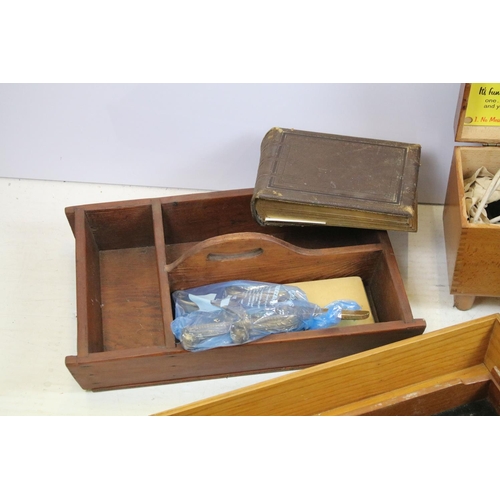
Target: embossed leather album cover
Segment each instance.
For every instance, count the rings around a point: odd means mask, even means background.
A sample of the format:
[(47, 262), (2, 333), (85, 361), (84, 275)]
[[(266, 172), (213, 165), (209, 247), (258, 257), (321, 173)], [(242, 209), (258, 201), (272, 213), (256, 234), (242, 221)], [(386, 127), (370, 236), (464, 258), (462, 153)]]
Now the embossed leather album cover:
[(251, 205), (253, 216), (262, 225), (320, 225), (392, 230), (417, 231), (417, 186), (421, 147), (416, 144), (361, 138), (274, 127), (266, 134), (261, 144), (261, 157)]

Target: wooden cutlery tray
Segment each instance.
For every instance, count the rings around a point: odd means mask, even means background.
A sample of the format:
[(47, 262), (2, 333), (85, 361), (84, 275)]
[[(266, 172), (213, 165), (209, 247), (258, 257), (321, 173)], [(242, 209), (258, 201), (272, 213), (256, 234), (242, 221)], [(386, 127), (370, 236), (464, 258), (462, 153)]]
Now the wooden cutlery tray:
[[(68, 207), (65, 212), (75, 237), (77, 289), (77, 353), (66, 357), (66, 366), (84, 390), (111, 389), (302, 368), (338, 358), (421, 334), (425, 328), (425, 321), (413, 317), (389, 239), (386, 231), (329, 227), (262, 227), (253, 220), (250, 209), (251, 189), (247, 189)], [(176, 341), (170, 327), (173, 316), (172, 291), (234, 279), (288, 283), (344, 277), (359, 276), (363, 281), (375, 322), (371, 324), (339, 326), (321, 330), (274, 334), (252, 343), (197, 352), (186, 351)]]

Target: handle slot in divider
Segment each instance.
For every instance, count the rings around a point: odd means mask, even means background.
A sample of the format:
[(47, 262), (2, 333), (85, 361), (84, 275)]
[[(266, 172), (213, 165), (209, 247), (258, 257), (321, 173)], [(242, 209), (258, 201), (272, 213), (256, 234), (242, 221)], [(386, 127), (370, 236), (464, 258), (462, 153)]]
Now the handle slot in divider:
[(361, 276), (368, 279), (382, 250), (379, 244), (360, 245), (353, 247), (344, 247), (321, 249), (305, 249), (286, 242), (270, 235), (253, 232), (244, 232), (215, 236), (193, 246), (174, 262), (164, 267), (172, 291), (221, 282), (241, 279), (279, 283), (285, 283), (323, 279), (336, 277)]
[(232, 260), (253, 258), (258, 256), (263, 253), (263, 248), (256, 248), (254, 249), (243, 252), (237, 253), (209, 253), (207, 256), (207, 260), (212, 261), (225, 261)]

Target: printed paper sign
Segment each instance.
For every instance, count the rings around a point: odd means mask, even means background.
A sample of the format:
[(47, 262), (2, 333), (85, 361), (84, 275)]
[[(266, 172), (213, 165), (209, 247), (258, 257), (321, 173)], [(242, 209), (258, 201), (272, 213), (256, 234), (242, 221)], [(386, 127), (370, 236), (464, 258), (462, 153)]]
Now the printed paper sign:
[(465, 119), (465, 125), (472, 126), (500, 126), (500, 83), (472, 83), (468, 100)]

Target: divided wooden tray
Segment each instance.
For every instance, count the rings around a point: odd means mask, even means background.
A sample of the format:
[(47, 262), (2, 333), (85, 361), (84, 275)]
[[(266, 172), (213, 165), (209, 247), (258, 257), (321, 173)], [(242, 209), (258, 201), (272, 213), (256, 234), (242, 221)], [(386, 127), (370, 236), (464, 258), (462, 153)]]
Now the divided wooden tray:
[[(68, 207), (66, 211), (76, 242), (77, 306), (77, 355), (66, 356), (66, 366), (84, 390), (101, 390), (301, 368), (327, 361), (424, 333), (425, 321), (413, 318), (388, 235), (383, 231), (328, 227), (262, 227), (253, 220), (250, 209), (251, 189)], [(174, 290), (234, 279), (245, 279), (284, 283), (334, 278), (347, 276), (361, 276), (375, 320), (375, 324), (340, 327), (312, 331), (275, 334), (253, 343), (198, 352), (186, 352), (176, 341), (170, 329), (173, 313), (171, 294)]]
[(496, 314), (343, 358), (201, 401), (156, 414), (159, 415), (392, 415), (438, 415), (463, 406), (480, 402), (490, 408), (493, 415), (500, 413), (500, 314)]

